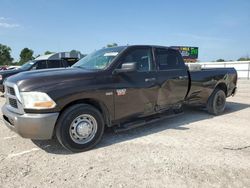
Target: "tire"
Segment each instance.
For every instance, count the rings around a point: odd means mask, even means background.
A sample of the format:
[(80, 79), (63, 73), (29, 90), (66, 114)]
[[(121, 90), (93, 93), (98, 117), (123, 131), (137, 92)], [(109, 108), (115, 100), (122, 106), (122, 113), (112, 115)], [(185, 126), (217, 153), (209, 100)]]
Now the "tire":
[(93, 148), (97, 144), (98, 144), (102, 137), (104, 130), (104, 123), (103, 118), (101, 114), (97, 109), (90, 105), (84, 104), (78, 104), (70, 107), (64, 111), (60, 116), (57, 122), (56, 127), (56, 136), (61, 145), (65, 148), (73, 152), (81, 152), (86, 151)]
[(219, 115), (223, 113), (226, 105), (226, 95), (224, 91), (220, 89), (215, 89), (209, 98), (207, 103), (207, 107), (208, 113), (215, 115)]

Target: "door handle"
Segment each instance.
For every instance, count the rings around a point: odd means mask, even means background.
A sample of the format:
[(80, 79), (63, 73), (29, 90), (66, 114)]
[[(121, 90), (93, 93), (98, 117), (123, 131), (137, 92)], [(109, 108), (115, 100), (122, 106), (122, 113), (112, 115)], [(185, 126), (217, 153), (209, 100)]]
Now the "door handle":
[(156, 80), (156, 78), (145, 78), (145, 82), (152, 82)]
[(179, 76), (178, 78), (181, 80), (187, 79), (189, 77), (187, 76)]

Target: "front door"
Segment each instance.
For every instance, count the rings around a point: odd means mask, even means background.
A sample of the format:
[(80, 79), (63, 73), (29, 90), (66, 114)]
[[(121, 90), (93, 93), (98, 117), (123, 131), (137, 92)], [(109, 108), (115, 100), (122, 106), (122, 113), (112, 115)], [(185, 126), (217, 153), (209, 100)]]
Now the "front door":
[(136, 47), (132, 48), (121, 57), (118, 69), (121, 68), (122, 64), (132, 62), (136, 63), (137, 70), (133, 72), (121, 73), (115, 76), (115, 80), (116, 88), (114, 92), (115, 96), (114, 98), (115, 104), (115, 119), (119, 120), (130, 117), (135, 118), (153, 113), (155, 108), (156, 100), (157, 96), (158, 88), (156, 84), (157, 80), (156, 77), (155, 66), (153, 62), (152, 53), (152, 48), (148, 47)]

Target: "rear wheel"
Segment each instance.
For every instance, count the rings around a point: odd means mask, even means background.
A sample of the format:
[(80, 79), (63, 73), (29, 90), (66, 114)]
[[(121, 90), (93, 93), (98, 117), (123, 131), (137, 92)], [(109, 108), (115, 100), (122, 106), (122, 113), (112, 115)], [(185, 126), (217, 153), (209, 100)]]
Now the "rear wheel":
[(101, 114), (97, 109), (90, 105), (84, 104), (79, 104), (72, 106), (65, 110), (60, 116), (56, 126), (56, 136), (59, 142), (67, 149), (73, 152), (79, 152), (88, 150), (92, 148), (101, 140), (104, 130), (104, 125), (103, 118)]
[(224, 112), (225, 107), (226, 103), (226, 96), (224, 91), (220, 89), (215, 89), (211, 96), (210, 96), (207, 104), (207, 108), (209, 113), (214, 115), (218, 115)]

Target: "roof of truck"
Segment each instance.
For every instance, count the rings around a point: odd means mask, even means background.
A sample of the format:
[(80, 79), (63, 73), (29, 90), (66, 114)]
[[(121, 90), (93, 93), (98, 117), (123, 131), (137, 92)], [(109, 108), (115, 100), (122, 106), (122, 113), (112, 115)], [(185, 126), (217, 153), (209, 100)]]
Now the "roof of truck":
[(142, 45), (138, 44), (140, 45), (128, 45), (123, 47), (153, 47), (158, 48), (156, 47), (161, 48), (172, 48), (170, 46), (166, 46), (156, 45)]
[(125, 46), (116, 46), (119, 47), (129, 48), (132, 47), (146, 47), (159, 48), (163, 48), (168, 49), (175, 50), (179, 51), (175, 48), (177, 47), (172, 46), (168, 46), (156, 45), (129, 45)]

